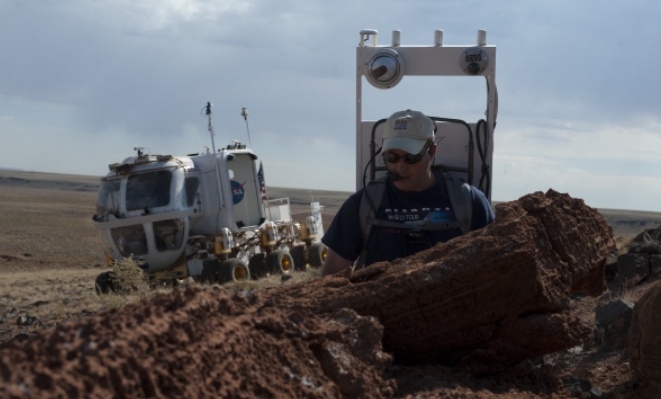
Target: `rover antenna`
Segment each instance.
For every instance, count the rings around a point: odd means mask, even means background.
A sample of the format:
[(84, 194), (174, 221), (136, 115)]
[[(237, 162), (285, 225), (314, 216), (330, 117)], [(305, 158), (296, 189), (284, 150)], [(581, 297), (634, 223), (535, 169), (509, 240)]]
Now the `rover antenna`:
[(251, 149), (253, 148), (252, 146), (250, 134), (248, 119), (248, 115), (249, 115), (248, 111), (246, 107), (242, 107), (242, 110), (241, 115), (243, 116), (246, 123), (247, 132), (248, 136), (249, 144)]
[(218, 191), (220, 202), (221, 207), (224, 207), (224, 202), (221, 188), (220, 175), (214, 138), (214, 133), (212, 125), (211, 109), (212, 105), (209, 101), (203, 109), (208, 119), (208, 129), (210, 133), (212, 144), (212, 148), (214, 156), (214, 162), (216, 174), (216, 179)]
[(212, 114), (211, 110), (212, 104), (208, 101), (207, 104), (204, 108), (205, 115), (207, 116), (208, 120), (208, 129), (210, 133), (212, 144), (212, 148), (214, 155), (216, 152), (215, 143), (214, 136), (215, 136), (212, 125)]

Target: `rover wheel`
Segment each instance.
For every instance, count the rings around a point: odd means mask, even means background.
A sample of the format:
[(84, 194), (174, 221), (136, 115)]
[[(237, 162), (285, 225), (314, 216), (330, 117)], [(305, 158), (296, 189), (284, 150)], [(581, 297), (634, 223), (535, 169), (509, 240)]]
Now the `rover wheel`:
[(200, 279), (203, 284), (213, 284), (222, 283), (221, 265), (219, 261), (210, 261), (204, 263), (202, 271), (200, 275)]
[(308, 259), (310, 266), (315, 267), (322, 267), (326, 259), (328, 250), (325, 244), (321, 243), (322, 242), (318, 242), (312, 244), (308, 250)]
[(222, 274), (222, 282), (234, 282), (250, 280), (250, 273), (248, 265), (244, 261), (240, 259), (231, 259), (224, 262), (220, 266)]
[(249, 260), (249, 267), (250, 275), (253, 279), (257, 279), (265, 276), (267, 271), (264, 262), (267, 253), (257, 253), (252, 256)]
[(295, 245), (290, 251), (290, 254), (292, 257), (294, 264), (295, 270), (300, 271), (306, 270), (306, 263), (304, 257), (304, 253), (306, 248), (305, 244)]
[(102, 273), (98, 275), (95, 281), (95, 288), (97, 295), (107, 294), (114, 291), (115, 289), (114, 279), (113, 272), (109, 271)]
[(282, 250), (275, 250), (267, 255), (266, 261), (267, 265), (267, 268), (271, 274), (292, 275), (294, 268), (294, 261), (291, 255), (288, 251)]

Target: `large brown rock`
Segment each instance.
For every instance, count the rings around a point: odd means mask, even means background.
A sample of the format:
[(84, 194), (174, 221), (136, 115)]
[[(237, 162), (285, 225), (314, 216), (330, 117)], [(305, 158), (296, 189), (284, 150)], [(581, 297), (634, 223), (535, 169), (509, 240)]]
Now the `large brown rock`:
[(373, 317), (360, 317), (352, 310), (340, 309), (323, 316), (316, 316), (307, 312), (289, 311), (264, 306), (257, 294), (247, 298), (190, 289), (98, 315), (83, 323), (64, 325), (42, 333), (23, 345), (15, 343), (0, 351), (0, 398), (47, 398), (64, 397), (73, 398), (178, 397), (201, 398), (330, 398), (354, 397), (377, 398), (393, 396), (395, 382), (382, 380), (381, 373), (390, 365), (391, 357), (381, 351), (382, 328)]
[(597, 211), (585, 205), (582, 200), (550, 190), (545, 194), (537, 191), (516, 201), (497, 205), (496, 223), (405, 259), (376, 264), (352, 274), (350, 271), (302, 285), (274, 290), (266, 294), (278, 306), (309, 310), (318, 314), (341, 308), (354, 309), (358, 314), (375, 316), (384, 326), (384, 349), (393, 353), (401, 361), (433, 360), (448, 364), (465, 364), (479, 371), (490, 371), (515, 364), (526, 359), (574, 346), (590, 338), (592, 327), (570, 313), (568, 305), (570, 294), (584, 293), (597, 297), (605, 289), (604, 268), (606, 258), (615, 245), (611, 228)]
[(635, 303), (631, 326), (629, 333), (629, 346), (631, 354), (631, 365), (635, 372), (644, 378), (661, 385), (661, 282), (657, 282), (650, 286), (644, 295)]

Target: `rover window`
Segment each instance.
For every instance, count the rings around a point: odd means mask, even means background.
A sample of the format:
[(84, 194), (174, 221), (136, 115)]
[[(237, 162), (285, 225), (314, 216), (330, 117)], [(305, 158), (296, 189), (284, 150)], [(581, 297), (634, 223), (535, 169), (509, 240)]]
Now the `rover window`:
[(153, 228), (156, 246), (159, 252), (176, 250), (180, 249), (183, 242), (184, 234), (184, 222), (179, 219), (171, 219), (155, 222), (153, 224)]
[(184, 184), (185, 188), (185, 195), (183, 198), (184, 206), (191, 207), (194, 205), (195, 196), (197, 192), (199, 185), (199, 179), (196, 177), (187, 177)]
[(119, 210), (120, 194), (120, 179), (102, 180), (99, 190), (96, 205), (96, 216), (103, 217), (110, 213), (114, 213)]
[(149, 208), (153, 208), (167, 206), (170, 202), (170, 189), (172, 178), (171, 172), (166, 170), (161, 170), (131, 175), (128, 179), (126, 197), (126, 203), (127, 211)]
[(130, 226), (119, 227), (111, 229), (111, 235), (114, 243), (124, 257), (144, 255), (148, 253), (147, 241), (143, 225), (134, 225)]

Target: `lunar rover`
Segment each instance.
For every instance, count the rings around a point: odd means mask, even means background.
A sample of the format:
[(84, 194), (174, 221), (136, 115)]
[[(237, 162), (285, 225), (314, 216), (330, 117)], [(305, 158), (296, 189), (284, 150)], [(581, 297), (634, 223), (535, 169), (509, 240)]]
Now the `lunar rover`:
[[(326, 256), (326, 247), (320, 242), (323, 232), (320, 203), (311, 202), (311, 212), (301, 225), (293, 220), (288, 198), (267, 200), (262, 165), (257, 156), (250, 148), (238, 141), (216, 151), (211, 120), (211, 104), (207, 103), (205, 108), (212, 140), (213, 152), (181, 156), (148, 154), (143, 148), (135, 147), (136, 155), (109, 166), (110, 171), (102, 180), (99, 188), (94, 219), (96, 228), (101, 232), (108, 264), (128, 258), (137, 260), (144, 272), (143, 278), (153, 284), (177, 281), (190, 277), (209, 283), (221, 283), (259, 278), (268, 274), (290, 275), (296, 270), (321, 266)], [(97, 291), (103, 293), (113, 288), (112, 272), (104, 272), (97, 277)], [(242, 114), (247, 121), (247, 112), (244, 107)]]

